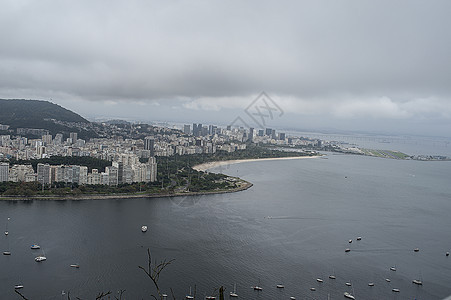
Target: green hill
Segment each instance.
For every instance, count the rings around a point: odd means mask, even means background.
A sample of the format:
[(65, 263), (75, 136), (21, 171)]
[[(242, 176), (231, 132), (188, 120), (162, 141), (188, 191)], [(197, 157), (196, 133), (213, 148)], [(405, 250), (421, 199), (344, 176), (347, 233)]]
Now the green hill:
[(14, 130), (18, 128), (33, 128), (49, 130), (50, 134), (62, 133), (67, 134), (70, 132), (78, 132), (83, 136), (90, 135), (85, 131), (74, 128), (65, 124), (56, 124), (53, 120), (65, 122), (90, 124), (89, 121), (77, 114), (56, 104), (47, 101), (16, 99), (0, 99), (0, 124), (9, 125), (11, 130)]

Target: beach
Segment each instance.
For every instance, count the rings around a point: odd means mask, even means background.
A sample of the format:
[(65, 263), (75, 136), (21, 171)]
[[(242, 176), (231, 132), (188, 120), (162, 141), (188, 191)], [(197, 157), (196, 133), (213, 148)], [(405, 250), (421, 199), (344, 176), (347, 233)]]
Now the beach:
[(204, 163), (197, 165), (192, 168), (196, 170), (197, 171), (202, 171), (204, 172), (209, 169), (217, 167), (246, 162), (260, 161), (281, 160), (299, 159), (314, 158), (321, 157), (319, 156), (297, 156), (295, 157), (286, 157), (268, 158), (246, 159), (237, 160), (233, 160), (217, 161)]

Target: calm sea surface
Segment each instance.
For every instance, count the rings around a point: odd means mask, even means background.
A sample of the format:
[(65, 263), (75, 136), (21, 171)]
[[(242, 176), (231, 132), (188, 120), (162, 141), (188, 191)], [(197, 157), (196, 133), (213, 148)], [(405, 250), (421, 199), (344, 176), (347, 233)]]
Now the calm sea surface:
[[(195, 287), (199, 299), (214, 293), (215, 288), (224, 285), (228, 293), (236, 282), (239, 299), (288, 299), (291, 295), (299, 299), (329, 299), (342, 299), (345, 291), (353, 292), (357, 299), (441, 299), (451, 294), (451, 258), (444, 255), (451, 247), (451, 162), (400, 161), (359, 156), (329, 154), (326, 158), (241, 163), (211, 170), (239, 176), (255, 184), (251, 189), (239, 193), (192, 197), (135, 199), (125, 200), (0, 202), (0, 227), (6, 227), (7, 217), (11, 218), (8, 225), (9, 235), (0, 236), (0, 251), (11, 250), (12, 256), (0, 256), (0, 299), (20, 299), (14, 292), (14, 284), (21, 283), (26, 287), (20, 291), (30, 299), (62, 299), (62, 291), (70, 292), (71, 298), (94, 299), (99, 292), (125, 290), (126, 299), (149, 299), (154, 290), (150, 281), (139, 267), (147, 264), (147, 247), (155, 260), (176, 259), (161, 275), (160, 282), (163, 291), (169, 294), (171, 287), (178, 300)], [(33, 258), (44, 251), (48, 261), (36, 263)], [(263, 292), (256, 292), (250, 287), (258, 283), (263, 287)], [(30, 250), (30, 244), (40, 243), (42, 250)], [(416, 286), (411, 281), (417, 278), (423, 279), (423, 286)], [(148, 232), (143, 234), (139, 228), (144, 224), (149, 226)], [(275, 286), (281, 282), (286, 288), (278, 291)], [(70, 268), (73, 263), (79, 263), (80, 269)], [(396, 266), (397, 271), (389, 271), (390, 266)], [(323, 278), (323, 284), (316, 281), (317, 277)], [(327, 277), (332, 274), (336, 276), (335, 281)], [(352, 289), (344, 284), (352, 281)], [(362, 236), (362, 241), (356, 241), (356, 236)], [(375, 287), (369, 287), (368, 282), (374, 282)], [(397, 287), (401, 293), (391, 292)], [(418, 246), (419, 252), (412, 251)]]

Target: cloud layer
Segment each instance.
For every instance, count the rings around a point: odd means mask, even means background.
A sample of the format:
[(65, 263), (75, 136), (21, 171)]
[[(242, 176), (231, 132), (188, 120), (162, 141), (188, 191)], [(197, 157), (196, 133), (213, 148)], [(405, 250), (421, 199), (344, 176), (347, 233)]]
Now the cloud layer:
[(332, 2), (312, 1), (287, 1), (280, 3), (269, 1), (94, 1), (19, 1), (3, 3), (0, 10), (0, 97), (51, 99), (83, 112), (88, 101), (116, 103), (123, 106), (123, 114), (132, 114), (131, 109), (140, 103), (155, 109), (157, 105), (192, 111), (206, 110), (211, 111), (241, 109), (263, 89), (274, 96), (286, 110), (299, 115), (326, 115), (336, 119), (363, 118), (409, 120), (413, 118), (450, 120), (451, 36), (448, 32), (451, 27), (451, 3), (447, 1), (347, 1)]

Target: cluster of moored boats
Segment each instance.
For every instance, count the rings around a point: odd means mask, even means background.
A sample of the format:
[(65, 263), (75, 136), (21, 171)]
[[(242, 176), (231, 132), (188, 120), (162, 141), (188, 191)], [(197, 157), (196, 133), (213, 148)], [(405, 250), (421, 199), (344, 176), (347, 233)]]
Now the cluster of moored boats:
[[(423, 283), (420, 275), (420, 278), (412, 280), (412, 283), (419, 286), (423, 285)], [(351, 299), (356, 299), (354, 298), (356, 297), (348, 292), (344, 292), (344, 297)], [(396, 266), (392, 266), (388, 269), (391, 271), (397, 271), (397, 270)], [(399, 293), (400, 289), (396, 288), (392, 288), (392, 292)], [(368, 285), (369, 287), (373, 287), (375, 286), (374, 282), (369, 282)], [(413, 250), (414, 252), (418, 252), (421, 250), (418, 248), (414, 248)], [(350, 248), (346, 248), (344, 252), (350, 252), (351, 250)], [(389, 283), (391, 282), (391, 281), (388, 277), (384, 280)], [(347, 287), (348, 286), (352, 286), (350, 282), (346, 282)], [(363, 238), (357, 236), (357, 241), (359, 241)], [(322, 279), (317, 279), (318, 282), (323, 282)], [(445, 255), (449, 257), (449, 252), (446, 252)], [(349, 240), (348, 243), (352, 243), (352, 240)], [(311, 290), (315, 290), (315, 288), (311, 288)], [(329, 278), (333, 278), (330, 275)], [(332, 279), (335, 279), (335, 275), (334, 278)]]
[[(47, 260), (47, 258), (45, 255), (44, 251), (41, 252), (43, 253), (39, 255), (34, 258), (35, 261), (38, 262), (42, 262)], [(37, 250), (41, 249), (41, 246), (37, 244), (33, 244), (29, 247), (33, 250)], [(10, 218), (8, 217), (6, 225), (5, 234), (5, 236), (9, 237), (8, 225)], [(9, 243), (7, 243), (8, 245), (8, 249), (5, 251), (3, 251), (3, 255), (10, 256), (11, 254), (11, 252), (9, 248)], [(24, 285), (20, 283), (21, 284), (17, 284), (13, 287), (16, 289), (20, 289), (24, 288)], [(70, 267), (79, 268), (79, 265), (77, 264), (71, 264)]]
[[(48, 259), (46, 257), (44, 253), (35, 257), (35, 262), (42, 262)], [(229, 296), (233, 298), (237, 298), (236, 285), (234, 285), (233, 291), (229, 293)], [(411, 283), (422, 286), (423, 282), (420, 278), (418, 279), (413, 279)], [(355, 299), (355, 296), (349, 292), (344, 292), (344, 297), (350, 299)], [(30, 248), (33, 250), (37, 250), (41, 249), (41, 246), (37, 244), (33, 244)], [(251, 288), (256, 291), (262, 291), (263, 289), (260, 285), (256, 285)], [(190, 289), (190, 293), (185, 296), (185, 299), (194, 299), (194, 297), (191, 293), (191, 287)], [(6, 226), (5, 235), (8, 236), (9, 234), (8, 227), (8, 223), (10, 219), (8, 217)], [(142, 233), (147, 232), (148, 228), (146, 225), (142, 225), (141, 228)], [(20, 289), (24, 288), (24, 284), (18, 284), (13, 287), (16, 289)], [(8, 250), (4, 251), (2, 255), (11, 255), (11, 253), (8, 246)], [(335, 280), (337, 275), (332, 274), (328, 276), (330, 280)], [(278, 289), (283, 289), (285, 286), (282, 284), (277, 284), (275, 287)], [(391, 271), (397, 271), (396, 266), (392, 266), (388, 269)], [(317, 278), (316, 281), (321, 284), (325, 281), (321, 278)], [(205, 299), (216, 299), (216, 296), (205, 296)], [(75, 268), (79, 268), (79, 264), (71, 264), (70, 267)], [(372, 282), (368, 282), (368, 287), (373, 287), (376, 285)], [(401, 291), (397, 288), (393, 288), (392, 292), (398, 293)], [(346, 286), (351, 287), (352, 285), (350, 281), (345, 283)], [(356, 239), (357, 241), (361, 241), (362, 237), (358, 236)], [(414, 248), (413, 251), (415, 252), (419, 252), (419, 248)], [(312, 291), (316, 291), (316, 287), (311, 287), (310, 290)], [(345, 252), (349, 252), (352, 250), (346, 247)], [(386, 282), (391, 282), (390, 278), (385, 278)], [(293, 295), (289, 299), (294, 300), (296, 299)], [(348, 242), (350, 245), (353, 241), (351, 238)], [(446, 252), (445, 255), (449, 257), (449, 252)], [(168, 296), (165, 294), (161, 295), (165, 298)]]
[[(236, 291), (236, 284), (235, 284), (233, 289), (234, 290), (230, 292), (229, 295), (232, 298), (237, 298), (239, 297)], [(263, 290), (259, 283), (258, 285), (257, 285), (250, 287), (254, 290), (259, 292)], [(185, 299), (194, 299), (194, 296), (192, 295), (191, 286), (190, 288), (190, 292), (185, 297)], [(210, 300), (217, 299), (217, 297), (215, 296), (205, 296), (205, 299)], [(276, 287), (278, 289), (283, 289), (285, 286), (282, 284), (277, 284)], [(291, 299), (289, 300), (293, 300), (297, 299), (293, 296), (289, 298)], [(163, 294), (163, 297), (165, 298), (168, 296), (165, 294)]]

